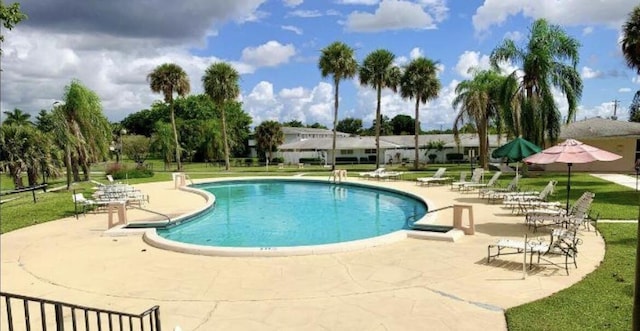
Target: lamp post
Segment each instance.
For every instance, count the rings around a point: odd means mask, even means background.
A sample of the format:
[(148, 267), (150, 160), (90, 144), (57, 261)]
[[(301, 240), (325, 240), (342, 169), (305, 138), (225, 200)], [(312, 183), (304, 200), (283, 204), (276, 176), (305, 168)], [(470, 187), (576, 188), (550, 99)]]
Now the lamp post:
[(127, 134), (127, 130), (123, 128), (119, 131), (118, 141), (117, 152), (116, 158), (117, 156), (117, 163), (121, 162), (120, 161), (121, 156), (123, 152), (123, 141), (122, 137)]

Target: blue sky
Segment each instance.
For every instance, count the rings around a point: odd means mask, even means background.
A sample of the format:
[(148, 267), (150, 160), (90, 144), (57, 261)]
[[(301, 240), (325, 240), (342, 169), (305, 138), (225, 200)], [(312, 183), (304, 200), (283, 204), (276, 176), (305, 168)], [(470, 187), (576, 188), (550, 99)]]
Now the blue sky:
[[(455, 0), (334, 0), (330, 1), (292, 0), (183, 1), (168, 4), (159, 0), (123, 2), (90, 2), (79, 4), (73, 0), (25, 0), (20, 3), (29, 18), (12, 31), (4, 31), (6, 38), (3, 48), (0, 106), (3, 112), (17, 107), (34, 115), (41, 109), (50, 109), (54, 101), (62, 99), (64, 87), (73, 79), (78, 79), (101, 96), (106, 116), (113, 121), (119, 121), (128, 114), (148, 107), (162, 96), (150, 92), (145, 77), (154, 67), (165, 62), (173, 62), (183, 67), (191, 78), (192, 93), (202, 93), (201, 77), (206, 67), (217, 61), (228, 61), (241, 72), (242, 103), (256, 125), (265, 120), (319, 122), (331, 127), (333, 100), (332, 80), (322, 78), (317, 68), (318, 57), (322, 48), (334, 41), (342, 41), (354, 47), (359, 62), (371, 51), (382, 47), (395, 53), (399, 66), (420, 55), (439, 61), (441, 67), (440, 78), (443, 87), (438, 98), (421, 107), (422, 129), (449, 128), (457, 111), (450, 106), (456, 84), (469, 77), (467, 71), (472, 66), (487, 67), (489, 53), (506, 37), (522, 45), (526, 40), (531, 22), (540, 17), (563, 27), (566, 32), (581, 42), (579, 69), (585, 86), (577, 119), (597, 116), (608, 117), (613, 114), (613, 100), (619, 100), (618, 117), (626, 120), (629, 103), (640, 86), (640, 78), (624, 64), (618, 44), (621, 25), (637, 1), (624, 0), (581, 1), (575, 0)], [(370, 126), (375, 112), (375, 93), (371, 88), (359, 86), (357, 79), (341, 83), (340, 119), (349, 116), (363, 119), (366, 126)], [(413, 102), (404, 100), (389, 91), (384, 91), (382, 112), (391, 118), (399, 113), (413, 115)], [(559, 92), (557, 98), (561, 111), (566, 114), (566, 107)], [(504, 64), (505, 72), (517, 69), (513, 64)]]

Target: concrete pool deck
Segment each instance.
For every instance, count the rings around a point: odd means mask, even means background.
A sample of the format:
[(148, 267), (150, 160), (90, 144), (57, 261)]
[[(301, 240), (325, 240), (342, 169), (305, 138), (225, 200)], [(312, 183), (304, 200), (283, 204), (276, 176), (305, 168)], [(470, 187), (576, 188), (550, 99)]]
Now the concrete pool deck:
[[(420, 195), (432, 203), (431, 208), (445, 207), (453, 203), (473, 205), (477, 234), (463, 237), (454, 243), (434, 240), (408, 239), (371, 248), (331, 254), (281, 257), (221, 257), (184, 254), (155, 248), (143, 243), (141, 235), (121, 237), (104, 236), (108, 217), (101, 213), (54, 221), (2, 234), (0, 242), (2, 291), (46, 298), (99, 308), (138, 313), (154, 305), (160, 305), (162, 325), (166, 331), (178, 325), (185, 330), (506, 330), (504, 309), (545, 297), (574, 284), (596, 268), (604, 256), (605, 247), (602, 237), (583, 230), (577, 269), (570, 267), (570, 276), (557, 266), (535, 266), (523, 280), (522, 255), (503, 256), (486, 264), (487, 246), (502, 237), (547, 236), (546, 231), (534, 235), (523, 225), (523, 216), (515, 216), (498, 205), (487, 204), (475, 194), (461, 194), (443, 186), (421, 187), (412, 182), (397, 181), (381, 182), (350, 178), (349, 181), (385, 186)], [(151, 196), (147, 208), (173, 217), (204, 207), (205, 199), (198, 195), (173, 189), (173, 182), (134, 185)], [(129, 221), (151, 220), (160, 218), (139, 210), (128, 210)], [(438, 212), (435, 224), (451, 224), (452, 209)]]

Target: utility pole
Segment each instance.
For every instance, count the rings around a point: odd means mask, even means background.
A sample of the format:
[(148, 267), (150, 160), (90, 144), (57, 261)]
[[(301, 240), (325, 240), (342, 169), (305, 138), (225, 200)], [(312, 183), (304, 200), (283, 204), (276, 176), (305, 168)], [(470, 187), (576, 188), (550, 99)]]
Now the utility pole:
[(614, 109), (613, 116), (610, 118), (613, 120), (617, 120), (617, 107), (620, 102), (619, 100), (615, 99), (611, 102), (613, 102)]

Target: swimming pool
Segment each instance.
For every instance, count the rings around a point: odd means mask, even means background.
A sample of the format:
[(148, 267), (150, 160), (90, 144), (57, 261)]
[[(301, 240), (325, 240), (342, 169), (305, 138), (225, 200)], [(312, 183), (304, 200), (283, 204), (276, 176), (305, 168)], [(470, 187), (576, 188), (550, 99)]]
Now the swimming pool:
[(427, 206), (423, 201), (403, 193), (382, 189), (350, 184), (334, 184), (325, 182), (262, 179), (219, 182), (197, 185), (196, 188), (210, 192), (216, 196), (216, 207), (178, 225), (157, 230), (157, 234), (163, 238), (187, 244), (221, 247), (255, 247), (259, 248), (290, 247), (331, 244), (382, 236), (406, 228), (408, 219), (412, 221), (422, 218), (427, 213)]

